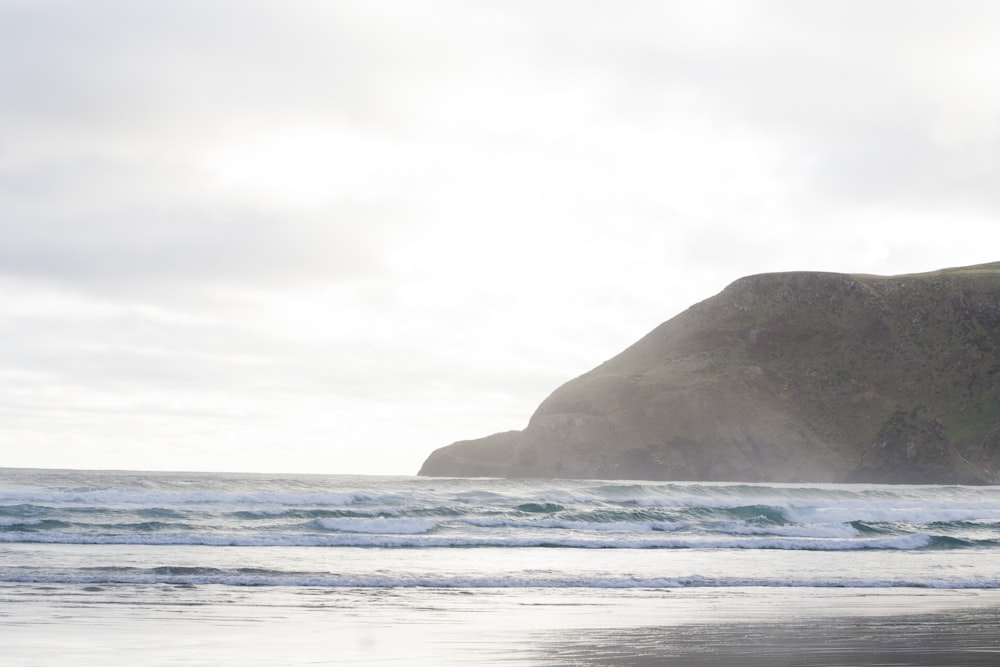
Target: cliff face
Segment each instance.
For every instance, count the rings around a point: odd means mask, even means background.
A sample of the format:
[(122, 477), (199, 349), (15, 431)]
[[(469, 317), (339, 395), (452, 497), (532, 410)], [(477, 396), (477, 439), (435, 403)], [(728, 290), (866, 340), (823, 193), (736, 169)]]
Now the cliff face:
[(525, 429), (457, 443), (434, 451), (421, 468), (420, 475), (743, 481), (841, 481), (937, 483), (995, 483), (1000, 455), (1000, 262), (930, 273), (889, 277), (805, 272), (757, 275), (740, 279), (720, 293), (669, 320), (611, 360), (560, 387), (540, 405)]

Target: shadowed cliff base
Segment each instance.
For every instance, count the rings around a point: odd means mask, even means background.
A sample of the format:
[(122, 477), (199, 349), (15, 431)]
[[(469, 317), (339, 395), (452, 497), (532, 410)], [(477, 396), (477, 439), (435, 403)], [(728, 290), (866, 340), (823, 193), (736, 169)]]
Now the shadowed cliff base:
[(421, 467), (420, 475), (724, 481), (996, 484), (1000, 467), (1000, 262), (892, 277), (810, 272), (766, 274), (746, 277), (664, 323), (617, 356), (557, 389), (537, 409), (525, 429), (452, 444), (434, 451)]

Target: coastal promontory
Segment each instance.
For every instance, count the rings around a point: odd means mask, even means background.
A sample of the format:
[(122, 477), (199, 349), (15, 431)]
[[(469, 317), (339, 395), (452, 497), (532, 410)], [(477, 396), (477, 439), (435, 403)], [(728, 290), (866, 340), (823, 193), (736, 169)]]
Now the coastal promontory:
[(420, 475), (772, 482), (836, 482), (978, 484), (1000, 482), (1000, 266), (999, 262), (918, 274), (883, 276), (812, 272), (773, 273), (745, 277), (667, 321), (615, 357), (555, 390), (537, 409), (523, 430), (500, 433), (434, 450), (420, 469)]

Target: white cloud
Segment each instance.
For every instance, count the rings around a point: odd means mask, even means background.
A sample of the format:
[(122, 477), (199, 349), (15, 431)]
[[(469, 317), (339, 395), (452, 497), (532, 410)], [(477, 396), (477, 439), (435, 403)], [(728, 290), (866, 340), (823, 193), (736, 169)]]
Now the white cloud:
[(534, 406), (558, 384), (608, 358), (665, 319), (747, 273), (797, 269), (895, 273), (995, 260), (1000, 94), (996, 39), (1000, 11), (990, 2), (729, 2), (547, 3), (255, 2), (137, 4), (107, 1), (0, 3), (0, 270), (4, 465), (299, 469), (339, 472), (413, 472), (433, 446), (524, 425)]

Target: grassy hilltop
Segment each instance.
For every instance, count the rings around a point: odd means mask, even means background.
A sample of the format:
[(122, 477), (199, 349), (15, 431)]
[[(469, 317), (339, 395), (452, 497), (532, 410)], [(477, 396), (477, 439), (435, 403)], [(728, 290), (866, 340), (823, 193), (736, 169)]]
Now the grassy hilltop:
[(1000, 262), (895, 277), (801, 272), (748, 276), (664, 323), (617, 356), (557, 389), (540, 405), (525, 429), (440, 447), (424, 462), (420, 475), (555, 477), (625, 479), (767, 481), (846, 481), (924, 483), (995, 483), (1000, 469)]

